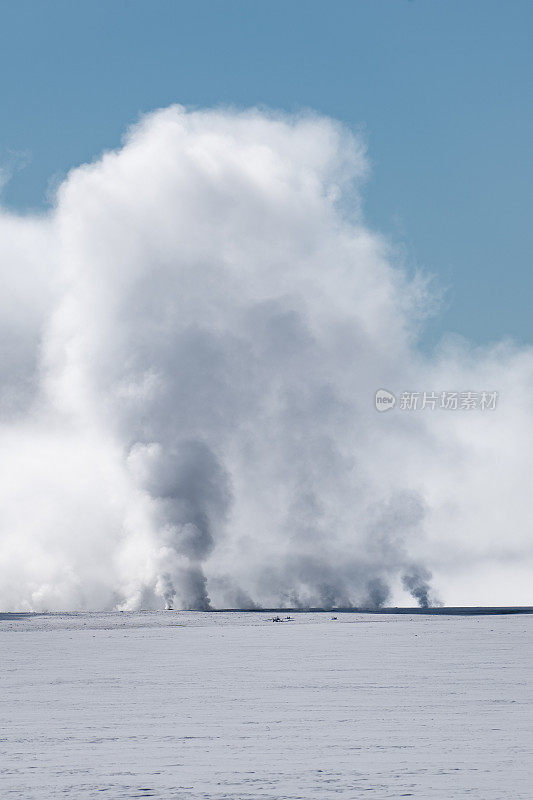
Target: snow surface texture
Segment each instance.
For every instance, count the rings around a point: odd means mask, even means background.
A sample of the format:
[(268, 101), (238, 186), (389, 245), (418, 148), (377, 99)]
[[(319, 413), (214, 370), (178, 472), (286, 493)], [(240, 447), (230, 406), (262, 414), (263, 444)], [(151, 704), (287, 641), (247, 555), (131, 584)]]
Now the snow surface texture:
[(296, 614), (294, 620), (275, 624), (267, 613), (155, 613), (139, 613), (30, 616), (0, 621), (2, 654), (0, 788), (2, 798), (41, 800), (53, 798), (125, 798), (272, 800), (318, 798), (396, 798), (495, 800), (530, 800), (532, 616), (441, 617), (343, 614)]

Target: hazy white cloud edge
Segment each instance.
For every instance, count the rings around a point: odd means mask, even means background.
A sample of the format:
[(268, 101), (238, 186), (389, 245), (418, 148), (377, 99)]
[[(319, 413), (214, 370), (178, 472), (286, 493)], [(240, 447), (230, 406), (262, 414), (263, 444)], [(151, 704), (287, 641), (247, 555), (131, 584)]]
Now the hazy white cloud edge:
[[(421, 281), (406, 278), (386, 241), (365, 226), (357, 190), (367, 171), (363, 145), (340, 124), (319, 116), (290, 117), (253, 110), (192, 111), (175, 106), (147, 115), (129, 133), (122, 148), (72, 171), (58, 189), (55, 207), (45, 218), (0, 212), (0, 265), (4, 290), (0, 297), (0, 610), (48, 610), (183, 607), (412, 604), (413, 598), (456, 604), (531, 604), (530, 596), (533, 350), (504, 343), (481, 350), (451, 341), (429, 358), (416, 348), (417, 324), (432, 302)], [(497, 390), (501, 398), (493, 411), (374, 411), (374, 391), (382, 387), (392, 391)]]

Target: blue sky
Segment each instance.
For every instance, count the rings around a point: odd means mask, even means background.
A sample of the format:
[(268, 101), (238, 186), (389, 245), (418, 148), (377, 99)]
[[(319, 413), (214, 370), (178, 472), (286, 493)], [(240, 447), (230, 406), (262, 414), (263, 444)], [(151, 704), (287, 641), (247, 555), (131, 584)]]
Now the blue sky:
[(123, 131), (141, 112), (174, 102), (200, 106), (217, 104), (264, 105), (290, 110), (309, 107), (337, 118), (362, 131), (368, 143), (373, 173), (364, 192), (367, 218), (402, 249), (409, 264), (431, 270), (449, 291), (441, 315), (428, 326), (427, 342), (451, 330), (482, 344), (509, 335), (520, 341), (533, 341), (533, 318), (530, 307), (533, 285), (532, 166), (533, 106), (531, 101), (533, 4), (528, 0), (320, 0), (240, 0), (179, 2), (174, 0), (0, 0), (0, 164), (13, 173), (2, 194), (5, 206), (19, 210), (45, 208), (51, 188), (69, 168), (119, 144)]

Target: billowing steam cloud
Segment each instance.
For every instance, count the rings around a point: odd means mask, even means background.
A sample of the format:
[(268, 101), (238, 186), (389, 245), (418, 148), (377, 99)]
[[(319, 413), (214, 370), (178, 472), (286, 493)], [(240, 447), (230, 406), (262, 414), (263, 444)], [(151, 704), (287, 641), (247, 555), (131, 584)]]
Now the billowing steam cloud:
[[(176, 106), (145, 117), (130, 133), (121, 149), (72, 171), (59, 189), (54, 210), (44, 218), (0, 214), (0, 257), (4, 289), (0, 298), (0, 413), (0, 608), (34, 610), (235, 606), (376, 606), (415, 598), (422, 606), (435, 602), (438, 594), (448, 603), (527, 603), (528, 571), (531, 564), (530, 501), (533, 354), (505, 343), (481, 352), (451, 339), (429, 360), (416, 350), (417, 331), (432, 302), (421, 279), (408, 280), (385, 241), (364, 225), (357, 192), (367, 168), (361, 143), (337, 123), (315, 116), (290, 118), (258, 112), (210, 111), (190, 112)], [(391, 411), (379, 415), (372, 405), (376, 389), (395, 391), (500, 391), (500, 406), (494, 411)]]

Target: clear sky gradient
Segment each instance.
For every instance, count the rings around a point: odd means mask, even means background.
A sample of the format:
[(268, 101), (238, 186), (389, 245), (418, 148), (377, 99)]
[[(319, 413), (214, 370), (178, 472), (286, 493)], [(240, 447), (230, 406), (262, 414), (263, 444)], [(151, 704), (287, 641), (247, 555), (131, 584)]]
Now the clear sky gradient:
[(266, 0), (193, 0), (0, 0), (0, 167), (12, 176), (1, 193), (4, 206), (19, 210), (46, 208), (51, 189), (69, 168), (119, 144), (124, 129), (144, 111), (175, 102), (197, 106), (224, 104), (263, 105), (290, 110), (309, 107), (342, 120), (362, 132), (368, 142), (372, 173), (365, 192), (367, 219), (400, 247), (409, 266), (429, 269), (448, 290), (442, 314), (427, 327), (428, 343), (448, 330), (482, 343), (506, 336), (533, 343), (532, 196), (533, 80), (533, 3), (529, 0)]

